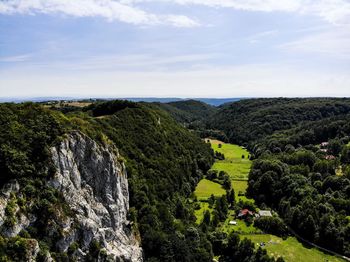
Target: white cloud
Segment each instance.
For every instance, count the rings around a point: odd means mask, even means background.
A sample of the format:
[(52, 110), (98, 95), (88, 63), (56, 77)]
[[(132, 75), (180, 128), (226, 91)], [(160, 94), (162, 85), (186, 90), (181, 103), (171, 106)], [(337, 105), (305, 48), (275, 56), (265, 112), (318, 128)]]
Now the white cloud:
[(173, 3), (183, 5), (199, 5), (217, 8), (230, 8), (238, 10), (265, 12), (290, 12), (308, 15), (313, 15), (318, 16), (333, 24), (350, 24), (350, 2), (347, 0), (125, 0), (123, 2), (128, 3), (163, 2)]
[(190, 27), (199, 26), (198, 22), (186, 16), (181, 15), (165, 14), (158, 15), (147, 12), (137, 6), (138, 4), (149, 3), (164, 3), (182, 5), (196, 5), (205, 6), (213, 8), (230, 8), (238, 10), (265, 12), (291, 12), (303, 15), (312, 15), (317, 16), (333, 24), (350, 24), (350, 4), (349, 0), (8, 0), (0, 2), (0, 14), (27, 13), (25, 14), (46, 13), (63, 13), (69, 15), (81, 17), (90, 16), (99, 16), (104, 17), (110, 20), (118, 20), (126, 23), (151, 25), (164, 24), (180, 27)]
[(77, 72), (78, 71), (128, 71), (133, 72), (142, 70), (143, 71), (152, 71), (156, 70), (163, 71), (167, 71), (179, 65), (184, 66), (196, 64), (207, 63), (211, 60), (217, 58), (218, 54), (194, 54), (178, 55), (163, 57), (159, 57), (148, 54), (136, 54), (132, 55), (119, 55), (97, 56), (88, 57), (83, 59), (78, 58), (67, 61), (31, 62), (31, 63), (22, 67), (33, 69), (42, 70), (42, 69), (47, 70), (60, 71), (65, 70)]
[(302, 14), (319, 16), (331, 23), (350, 23), (350, 5), (349, 1), (345, 0), (275, 0), (208, 0), (176, 0), (179, 2), (185, 2), (189, 3), (192, 2), (198, 4), (201, 2), (204, 4), (221, 7), (230, 7), (235, 9), (251, 11), (255, 11), (270, 12), (274, 11), (293, 12)]
[(13, 13), (27, 14), (44, 13), (42, 14), (62, 13), (68, 15), (80, 17), (91, 17), (98, 16), (103, 17), (111, 21), (116, 20), (128, 23), (140, 25), (151, 25), (164, 24), (179, 27), (192, 27), (200, 25), (197, 22), (183, 15), (158, 15), (147, 12), (130, 4), (126, 4), (122, 1), (112, 0), (7, 0), (5, 1), (0, 1), (0, 14), (15, 14)]
[(28, 60), (32, 55), (30, 54), (26, 54), (22, 55), (12, 56), (4, 57), (0, 57), (0, 63), (8, 63), (23, 62)]

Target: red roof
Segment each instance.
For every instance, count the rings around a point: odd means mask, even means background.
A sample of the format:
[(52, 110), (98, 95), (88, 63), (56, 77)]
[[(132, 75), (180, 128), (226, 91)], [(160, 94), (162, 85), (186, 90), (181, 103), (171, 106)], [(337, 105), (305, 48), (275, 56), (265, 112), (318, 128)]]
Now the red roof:
[(245, 216), (249, 214), (249, 215), (253, 215), (253, 212), (247, 209), (244, 209), (240, 211), (239, 215), (241, 216)]

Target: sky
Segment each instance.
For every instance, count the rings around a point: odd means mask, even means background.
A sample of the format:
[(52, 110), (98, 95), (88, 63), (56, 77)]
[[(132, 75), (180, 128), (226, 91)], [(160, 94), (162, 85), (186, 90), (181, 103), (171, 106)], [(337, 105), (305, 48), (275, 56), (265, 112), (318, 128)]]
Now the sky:
[(350, 0), (63, 0), (0, 0), (0, 97), (120, 97), (217, 97), (292, 97), (323, 96), (350, 97)]

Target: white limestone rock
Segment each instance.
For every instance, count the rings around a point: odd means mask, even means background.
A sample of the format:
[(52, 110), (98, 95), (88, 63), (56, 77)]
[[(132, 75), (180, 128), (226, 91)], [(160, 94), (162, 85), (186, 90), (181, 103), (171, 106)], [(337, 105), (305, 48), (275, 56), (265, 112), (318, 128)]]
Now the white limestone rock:
[(60, 251), (65, 252), (73, 242), (83, 243), (78, 253), (82, 256), (87, 252), (92, 241), (96, 241), (100, 242), (105, 252), (110, 257), (117, 261), (130, 261), (134, 262), (143, 261), (142, 255), (142, 251), (131, 229), (128, 228), (127, 214), (129, 206), (129, 198), (127, 177), (124, 166), (120, 163), (110, 147), (98, 145), (95, 141), (78, 132), (73, 132), (56, 147), (52, 148), (52, 157), (57, 169), (55, 176), (48, 183), (63, 193), (65, 200), (69, 206), (76, 214), (74, 221), (68, 221), (63, 228), (64, 237), (56, 244)]

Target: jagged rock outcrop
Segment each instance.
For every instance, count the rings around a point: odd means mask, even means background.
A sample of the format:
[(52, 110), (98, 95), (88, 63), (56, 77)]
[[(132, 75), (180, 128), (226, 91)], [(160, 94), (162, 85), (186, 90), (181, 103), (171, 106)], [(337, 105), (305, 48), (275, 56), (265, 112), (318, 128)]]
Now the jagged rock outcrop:
[(142, 261), (142, 250), (138, 243), (127, 219), (127, 214), (129, 206), (129, 198), (127, 177), (124, 166), (118, 159), (118, 154), (115, 149), (106, 146), (102, 146), (86, 136), (78, 132), (74, 132), (69, 134), (60, 144), (52, 149), (52, 158), (57, 170), (56, 174), (49, 182), (50, 185), (62, 192), (67, 203), (76, 216), (68, 217), (62, 224), (64, 237), (57, 244), (58, 249), (62, 252), (66, 252), (73, 243), (78, 243), (80, 247), (76, 250), (75, 255), (82, 260), (89, 250), (89, 247), (93, 241), (100, 243), (106, 255), (116, 261)]
[(15, 180), (14, 180), (9, 183), (5, 184), (5, 186), (1, 189), (0, 196), (0, 227), (5, 222), (6, 218), (5, 209), (7, 205), (10, 200), (11, 196), (11, 194), (15, 194), (19, 191), (20, 187), (17, 181)]

